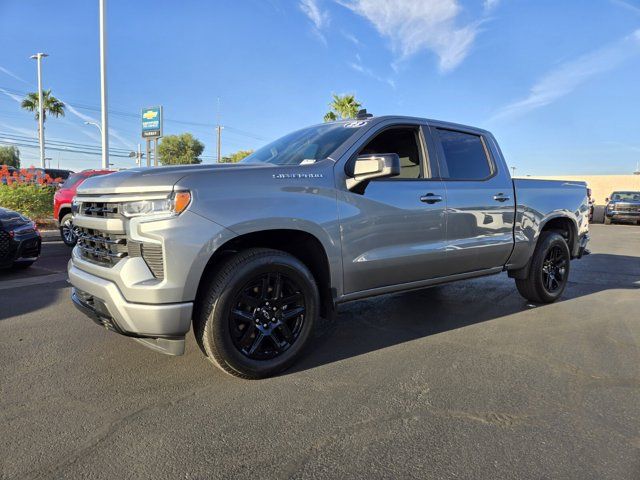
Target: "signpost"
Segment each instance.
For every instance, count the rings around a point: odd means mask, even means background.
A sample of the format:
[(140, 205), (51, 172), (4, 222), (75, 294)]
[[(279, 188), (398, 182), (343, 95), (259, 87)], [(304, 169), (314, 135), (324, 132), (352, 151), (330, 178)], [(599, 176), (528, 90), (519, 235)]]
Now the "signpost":
[(154, 141), (154, 166), (158, 166), (157, 152), (158, 140), (163, 134), (163, 113), (162, 106), (143, 108), (141, 120), (142, 120), (142, 138), (146, 139), (147, 151), (147, 166), (151, 166), (150, 158), (151, 142), (152, 138)]

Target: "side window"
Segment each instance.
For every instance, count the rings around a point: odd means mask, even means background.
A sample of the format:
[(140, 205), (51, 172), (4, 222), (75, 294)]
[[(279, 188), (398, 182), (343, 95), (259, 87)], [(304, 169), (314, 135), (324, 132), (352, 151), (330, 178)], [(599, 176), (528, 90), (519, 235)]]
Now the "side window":
[(401, 178), (406, 179), (415, 179), (422, 178), (422, 170), (421, 166), (422, 162), (419, 144), (418, 129), (408, 128), (394, 128), (384, 131), (376, 136), (367, 144), (362, 148), (359, 154), (368, 154), (397, 153), (400, 158), (401, 169), (400, 175), (390, 178), (395, 179)]
[(492, 166), (489, 159), (483, 142), (480, 136), (446, 129), (436, 129), (444, 157), (440, 163), (440, 174), (443, 179), (464, 180), (482, 180), (491, 176), (492, 172)]

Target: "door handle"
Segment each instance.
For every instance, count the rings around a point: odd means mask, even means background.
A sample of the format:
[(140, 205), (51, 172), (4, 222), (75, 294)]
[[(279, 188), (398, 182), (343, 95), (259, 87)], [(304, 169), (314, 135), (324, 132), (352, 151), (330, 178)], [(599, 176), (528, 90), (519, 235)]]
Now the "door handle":
[(499, 193), (495, 195), (494, 194), (493, 199), (496, 201), (500, 202), (504, 202), (510, 200), (510, 197), (501, 193)]
[(443, 201), (443, 197), (439, 195), (434, 195), (433, 193), (429, 193), (420, 197), (420, 201), (425, 203), (432, 204)]

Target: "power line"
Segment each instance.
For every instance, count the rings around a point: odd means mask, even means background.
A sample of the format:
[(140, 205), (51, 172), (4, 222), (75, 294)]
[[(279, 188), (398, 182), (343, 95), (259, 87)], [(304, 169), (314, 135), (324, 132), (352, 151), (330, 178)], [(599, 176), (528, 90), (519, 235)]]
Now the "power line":
[[(233, 127), (225, 125), (225, 129), (238, 135), (254, 139), (260, 141), (267, 141), (267, 139), (257, 134)], [(204, 127), (208, 129), (214, 129), (216, 126), (209, 123), (197, 122), (168, 118), (164, 117), (165, 122)], [(125, 118), (129, 118), (138, 120), (140, 118), (138, 114), (112, 109), (108, 109), (109, 114)], [(101, 112), (100, 107), (80, 102), (68, 102), (75, 108), (97, 112)], [(3, 87), (0, 88), (10, 93), (23, 96), (27, 94), (27, 92)]]
[[(88, 149), (96, 149), (101, 151), (101, 146), (68, 141), (62, 140), (52, 139), (47, 141), (47, 144), (58, 146), (65, 146), (78, 147)], [(0, 131), (0, 138), (6, 138), (12, 140), (32, 142), (37, 141), (37, 138), (31, 137), (24, 135), (5, 133)], [(111, 151), (127, 154), (132, 150), (118, 147), (112, 147), (108, 149)]]

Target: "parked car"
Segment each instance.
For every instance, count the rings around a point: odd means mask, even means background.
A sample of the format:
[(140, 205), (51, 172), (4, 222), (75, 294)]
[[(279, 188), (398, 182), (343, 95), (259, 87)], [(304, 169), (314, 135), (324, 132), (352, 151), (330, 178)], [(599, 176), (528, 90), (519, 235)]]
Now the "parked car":
[(605, 219), (605, 224), (609, 224), (620, 221), (633, 222), (640, 225), (640, 191), (617, 191), (612, 193), (610, 198), (606, 198)]
[(588, 200), (585, 182), (512, 179), (496, 140), (489, 131), (440, 121), (394, 116), (372, 118), (361, 114), (357, 120), (331, 122), (298, 130), (254, 152), (239, 163), (135, 169), (85, 181), (79, 188), (74, 203), (74, 223), (80, 235), (68, 267), (73, 303), (97, 323), (165, 354), (184, 354), (185, 336), (193, 324), (197, 342), (210, 361), (230, 374), (246, 378), (260, 378), (281, 372), (300, 356), (321, 319), (331, 318), (337, 304), (382, 294), (420, 288), (507, 271), (523, 297), (537, 303), (557, 301), (567, 285), (571, 260), (583, 256), (588, 240)]
[(47, 168), (43, 171), (53, 179), (61, 179), (63, 182), (67, 180), (70, 175), (74, 173), (74, 172), (70, 170), (60, 169), (55, 169)]
[(0, 207), (0, 268), (7, 268), (12, 266), (27, 267), (34, 263), (39, 258), (41, 247), (41, 237), (36, 225), (33, 221), (15, 211)]
[(61, 237), (65, 244), (72, 247), (76, 244), (77, 238), (73, 227), (71, 207), (72, 201), (78, 187), (84, 181), (92, 176), (105, 175), (113, 172), (113, 170), (86, 170), (69, 175), (58, 191), (54, 194), (54, 206), (53, 211), (54, 217), (58, 223)]

